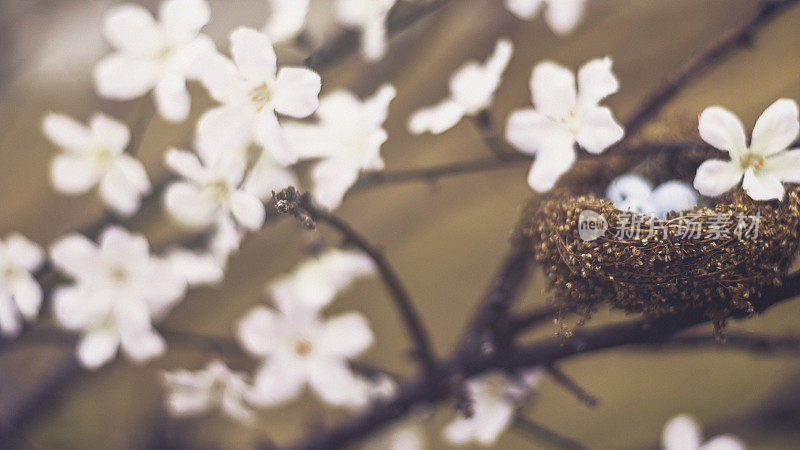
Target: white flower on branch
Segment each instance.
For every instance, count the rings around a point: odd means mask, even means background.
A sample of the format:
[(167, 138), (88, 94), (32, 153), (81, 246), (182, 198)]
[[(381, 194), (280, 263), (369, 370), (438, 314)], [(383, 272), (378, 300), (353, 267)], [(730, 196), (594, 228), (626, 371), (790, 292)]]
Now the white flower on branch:
[(214, 43), (210, 38), (198, 32), (210, 20), (210, 9), (205, 0), (166, 0), (161, 5), (159, 12), (160, 22), (156, 22), (150, 12), (141, 6), (133, 4), (124, 4), (116, 7), (107, 14), (104, 21), (104, 34), (116, 52), (101, 60), (94, 69), (95, 86), (100, 96), (120, 100), (128, 100), (143, 96), (152, 89), (159, 112), (165, 119), (176, 122), (185, 120), (190, 111), (190, 97), (186, 87), (186, 77), (193, 78), (191, 71), (194, 61), (202, 54), (215, 51)]
[(505, 0), (505, 6), (509, 11), (522, 20), (531, 20), (536, 17), (543, 4), (546, 4), (545, 20), (550, 28), (557, 34), (562, 36), (571, 33), (582, 19), (584, 14), (586, 0)]
[(305, 25), (306, 19), (309, 9), (310, 0), (269, 0), (271, 12), (264, 31), (273, 42), (282, 42), (296, 37), (301, 31)]
[(244, 348), (264, 361), (257, 373), (250, 399), (256, 404), (271, 405), (287, 401), (299, 395), (306, 384), (327, 403), (339, 406), (360, 406), (366, 403), (369, 392), (362, 380), (352, 372), (347, 361), (359, 355), (372, 344), (373, 336), (365, 318), (360, 313), (345, 313), (326, 320), (320, 318), (320, 310), (330, 303), (335, 295), (356, 277), (367, 272), (369, 268), (359, 253), (332, 251), (315, 261), (309, 261), (299, 267), (294, 274), (273, 284), (270, 289), (276, 308), (256, 307), (239, 322), (238, 337)]
[(252, 423), (255, 418), (254, 412), (246, 403), (244, 399), (246, 393), (250, 388), (244, 374), (231, 371), (222, 361), (213, 360), (203, 369), (198, 371), (180, 370), (172, 372), (164, 372), (162, 380), (168, 392), (166, 403), (170, 414), (179, 417), (195, 416), (207, 413), (213, 410), (219, 410), (232, 420), (247, 424)]
[(390, 12), (397, 0), (337, 0), (335, 6), (335, 15), (338, 21), (347, 27), (356, 28), (360, 30), (362, 52), (367, 59), (372, 61), (381, 59), (386, 52), (387, 42), (387, 19)]
[(370, 97), (362, 101), (349, 91), (339, 90), (322, 98), (317, 113), (319, 120), (316, 124), (288, 122), (283, 125), (291, 144), (299, 150), (302, 158), (322, 158), (312, 169), (311, 176), (314, 184), (312, 192), (315, 200), (321, 205), (330, 209), (338, 207), (349, 188), (355, 184), (361, 171), (375, 171), (384, 169), (384, 162), (380, 155), (380, 149), (388, 136), (383, 124), (387, 117), (389, 104), (396, 95), (396, 88), (386, 83)]
[(186, 180), (172, 183), (166, 190), (164, 195), (166, 207), (173, 217), (182, 223), (194, 227), (207, 227), (228, 217), (234, 218), (238, 224), (245, 228), (253, 230), (260, 228), (265, 219), (265, 207), (257, 197), (241, 188), (246, 168), (243, 161), (234, 155), (210, 155), (206, 153), (197, 154), (177, 149), (169, 149), (165, 156), (166, 165)]
[(436, 105), (418, 110), (411, 115), (408, 124), (408, 130), (415, 134), (421, 134), (427, 132), (439, 134), (453, 127), (466, 115), (472, 116), (489, 107), (493, 100), (494, 94), (502, 80), (502, 76), (510, 61), (513, 51), (513, 43), (506, 39), (502, 39), (497, 42), (493, 54), (489, 56), (484, 64), (475, 61), (471, 61), (462, 66), (451, 78), (449, 83), (450, 96)]
[(540, 371), (535, 369), (522, 374), (517, 378), (512, 378), (504, 373), (497, 371), (475, 378), (467, 380), (465, 385), (472, 414), (470, 418), (462, 413), (444, 429), (444, 436), (449, 442), (460, 445), (475, 442), (485, 446), (492, 445), (512, 421), (520, 403), (538, 383), (540, 376)]
[(316, 309), (320, 309), (330, 304), (339, 292), (343, 291), (354, 281), (359, 278), (374, 274), (375, 268), (371, 259), (362, 252), (356, 251), (329, 250), (315, 258), (311, 258), (298, 265), (293, 272), (277, 279), (271, 283), (269, 288), (273, 297), (279, 302), (304, 304)]
[(619, 84), (612, 71), (612, 60), (607, 57), (589, 61), (581, 67), (578, 73), (578, 90), (576, 90), (575, 77), (571, 70), (552, 62), (541, 62), (534, 68), (531, 80), (531, 90), (535, 109), (517, 110), (509, 116), (506, 131), (507, 140), (523, 153), (535, 155), (535, 159), (528, 176), (528, 183), (535, 191), (542, 192), (550, 190), (561, 175), (568, 171), (576, 159), (575, 142), (591, 154), (598, 154), (622, 139), (625, 130), (615, 121), (610, 108), (598, 105), (604, 98), (618, 91)]
[(130, 132), (126, 125), (102, 114), (97, 114), (93, 116), (88, 127), (63, 114), (48, 113), (43, 120), (43, 132), (53, 144), (61, 148), (62, 153), (56, 156), (52, 163), (50, 175), (54, 187), (58, 192), (68, 195), (76, 195), (85, 193), (99, 183), (99, 193), (105, 204), (122, 216), (131, 216), (140, 208), (141, 196), (150, 191), (151, 185), (145, 169), (139, 161), (124, 152), (130, 140)]
[(665, 426), (662, 432), (661, 441), (662, 448), (665, 450), (745, 450), (746, 446), (738, 437), (731, 435), (721, 435), (713, 438), (702, 444), (702, 432), (698, 423), (693, 417), (687, 414), (681, 414), (671, 419)]
[(53, 308), (56, 319), (64, 328), (81, 332), (82, 336), (78, 344), (77, 355), (82, 365), (90, 369), (97, 369), (112, 359), (120, 346), (127, 356), (135, 362), (144, 362), (160, 355), (166, 350), (164, 340), (153, 328), (152, 322), (161, 318), (185, 295), (186, 281), (174, 272), (161, 260), (150, 255), (148, 241), (142, 235), (133, 235), (121, 228), (112, 225), (101, 233), (98, 246), (82, 235), (74, 234), (60, 239), (50, 249), (51, 260), (57, 269), (74, 280), (74, 284), (56, 288), (53, 298)]
[(38, 315), (42, 299), (42, 289), (31, 273), (39, 269), (43, 262), (43, 252), (39, 246), (18, 233), (10, 233), (4, 241), (0, 241), (0, 333), (5, 337), (12, 338), (17, 336), (22, 329), (23, 319), (29, 321), (34, 320)]
[(785, 192), (782, 183), (800, 183), (800, 149), (787, 150), (797, 137), (800, 130), (798, 119), (798, 104), (792, 99), (779, 99), (766, 109), (755, 124), (750, 145), (747, 145), (744, 126), (735, 114), (724, 108), (717, 106), (708, 107), (701, 114), (699, 120), (699, 131), (703, 140), (718, 149), (729, 152), (730, 161), (715, 159), (707, 160), (698, 168), (694, 181), (695, 188), (702, 194), (708, 196), (718, 196), (738, 185), (743, 178), (742, 186), (750, 197), (756, 200), (782, 200)]
[(668, 181), (653, 189), (649, 182), (636, 174), (628, 174), (615, 178), (607, 188), (606, 197), (620, 209), (648, 215), (662, 216), (669, 211), (681, 211), (692, 207), (697, 204), (698, 197), (695, 191), (685, 182), (676, 180)]
[(298, 156), (285, 137), (276, 113), (298, 118), (307, 117), (317, 109), (321, 80), (316, 72), (301, 67), (284, 67), (277, 71), (276, 58), (270, 39), (265, 35), (251, 28), (241, 27), (233, 31), (230, 36), (233, 61), (217, 53), (204, 56), (198, 60), (197, 69), (201, 81), (209, 91), (210, 95), (223, 105), (204, 113), (198, 124), (198, 140), (217, 148), (246, 146), (252, 138), (273, 155), (274, 159), (285, 166), (296, 162)]

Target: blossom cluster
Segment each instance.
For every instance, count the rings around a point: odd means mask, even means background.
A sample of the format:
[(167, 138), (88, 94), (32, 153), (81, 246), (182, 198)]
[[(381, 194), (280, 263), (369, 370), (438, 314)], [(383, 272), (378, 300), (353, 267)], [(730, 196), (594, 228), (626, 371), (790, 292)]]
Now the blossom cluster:
[[(209, 236), (196, 248), (177, 246), (156, 253), (146, 238), (119, 225), (104, 226), (95, 240), (79, 232), (60, 237), (47, 251), (17, 233), (0, 240), (0, 334), (13, 339), (38, 315), (44, 298), (36, 276), (47, 260), (67, 281), (52, 289), (51, 309), (58, 325), (78, 335), (76, 357), (85, 368), (95, 370), (111, 362), (119, 352), (135, 363), (149, 362), (167, 350), (159, 325), (192, 287), (222, 282), (230, 258), (237, 252), (247, 234), (260, 230), (270, 217), (267, 205), (275, 191), (300, 184), (301, 170), (308, 168), (313, 203), (330, 211), (339, 207), (364, 173), (385, 170), (381, 149), (389, 138), (385, 125), (398, 89), (386, 82), (364, 97), (340, 88), (322, 93), (322, 76), (308, 67), (279, 66), (274, 44), (302, 38), (311, 0), (269, 0), (271, 15), (262, 30), (242, 26), (230, 31), (228, 51), (223, 51), (202, 31), (212, 18), (207, 0), (163, 0), (156, 15), (136, 4), (122, 4), (107, 12), (102, 32), (113, 51), (93, 68), (94, 89), (103, 98), (124, 101), (152, 94), (155, 111), (168, 122), (183, 122), (191, 116), (192, 100), (186, 83), (199, 83), (216, 105), (199, 115), (190, 149), (165, 148), (163, 162), (173, 175), (163, 186), (163, 206), (177, 224)], [(270, 303), (252, 307), (235, 325), (238, 343), (259, 365), (253, 374), (232, 370), (224, 360), (212, 360), (199, 370), (178, 369), (162, 374), (169, 412), (177, 416), (192, 416), (218, 410), (237, 422), (254, 423), (259, 409), (284, 405), (308, 389), (326, 404), (356, 410), (393, 396), (398, 387), (390, 375), (367, 376), (353, 367), (376, 340), (367, 318), (357, 311), (328, 316), (325, 309), (355, 280), (375, 273), (374, 261), (361, 252), (330, 249), (312, 257), (268, 285)], [(780, 98), (757, 120), (749, 143), (743, 125), (733, 113), (715, 105), (700, 113), (698, 130), (705, 143), (730, 154), (730, 160), (709, 159), (698, 168), (692, 187), (677, 179), (654, 187), (639, 175), (629, 174), (612, 181), (605, 195), (630, 215), (664, 216), (667, 212), (686, 210), (707, 197), (718, 196), (739, 185), (755, 200), (783, 200), (785, 183), (800, 183), (800, 149), (789, 150), (800, 132), (797, 102)], [(514, 110), (506, 119), (503, 136), (511, 147), (533, 159), (526, 183), (536, 192), (550, 192), (580, 156), (601, 154), (622, 142), (627, 132), (605, 101), (621, 89), (610, 56), (587, 60), (577, 71), (548, 59), (533, 66), (529, 84), (532, 107)], [(95, 188), (114, 219), (131, 218), (157, 190), (132, 147), (137, 141), (126, 124), (99, 111), (85, 124), (63, 113), (49, 112), (42, 117), (42, 133), (59, 149), (50, 166), (50, 180), (57, 193), (82, 196)], [(488, 114), (514, 53), (513, 41), (501, 37), (484, 61), (467, 61), (450, 77), (446, 98), (415, 110), (406, 120), (408, 132), (442, 134), (465, 118)], [(539, 369), (514, 373), (490, 372), (463, 381), (470, 406), (443, 429), (444, 439), (455, 444), (492, 444), (512, 422), (520, 406), (538, 386)], [(363, 56), (373, 62), (387, 54), (391, 17), (397, 0), (335, 0), (332, 15), (341, 26), (358, 32)], [(541, 10), (548, 25), (560, 37), (573, 31), (583, 18), (586, 0), (504, 0), (503, 4), (515, 17), (531, 21)], [(736, 448), (732, 437), (719, 437), (702, 446), (699, 429), (694, 420), (680, 415), (664, 427), (663, 448), (709, 448), (723, 441)], [(394, 444), (415, 449), (423, 445), (415, 424), (390, 430)]]

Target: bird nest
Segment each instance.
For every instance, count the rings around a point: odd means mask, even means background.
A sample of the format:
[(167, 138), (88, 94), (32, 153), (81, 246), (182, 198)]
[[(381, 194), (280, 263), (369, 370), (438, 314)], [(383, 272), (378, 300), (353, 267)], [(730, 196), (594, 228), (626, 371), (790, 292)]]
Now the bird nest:
[(798, 231), (800, 223), (800, 186), (789, 185), (783, 201), (758, 202), (751, 199), (739, 188), (728, 194), (712, 207), (696, 207), (690, 210), (670, 213), (665, 218), (652, 218), (617, 209), (612, 203), (592, 195), (577, 196), (562, 193), (532, 200), (524, 212), (516, 235), (520, 242), (530, 247), (545, 273), (548, 287), (562, 311), (582, 314), (586, 319), (602, 304), (651, 317), (688, 310), (699, 310), (720, 325), (733, 312), (753, 313), (752, 299), (769, 287), (778, 285), (792, 263), (798, 247)]

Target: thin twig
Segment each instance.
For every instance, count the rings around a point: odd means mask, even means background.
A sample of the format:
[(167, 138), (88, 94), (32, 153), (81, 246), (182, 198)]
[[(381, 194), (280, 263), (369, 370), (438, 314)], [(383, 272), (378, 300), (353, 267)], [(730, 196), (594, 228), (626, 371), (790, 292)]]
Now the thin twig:
[(295, 188), (290, 187), (274, 195), (279, 212), (291, 214), (298, 218), (306, 228), (313, 229), (316, 222), (322, 222), (327, 224), (338, 231), (346, 241), (364, 252), (374, 263), (401, 316), (407, 331), (414, 344), (413, 354), (426, 370), (431, 368), (435, 361), (435, 357), (428, 332), (424, 325), (407, 289), (381, 249), (377, 247), (370, 242), (348, 222), (331, 212), (318, 207), (313, 202), (309, 194), (300, 195)]
[(702, 52), (683, 63), (677, 71), (671, 75), (652, 92), (645, 99), (630, 115), (625, 121), (624, 127), (628, 136), (635, 135), (646, 122), (660, 111), (691, 79), (707, 70), (738, 47), (750, 44), (753, 34), (770, 20), (799, 0), (764, 0), (754, 13), (738, 27), (728, 32)]
[(572, 393), (577, 397), (579, 401), (590, 407), (594, 407), (597, 406), (598, 402), (597, 398), (583, 388), (564, 372), (556, 365), (549, 365), (545, 369), (552, 378), (552, 379)]
[(518, 414), (514, 420), (514, 426), (535, 438), (543, 440), (559, 448), (571, 450), (586, 450), (587, 448), (575, 440), (534, 422)]

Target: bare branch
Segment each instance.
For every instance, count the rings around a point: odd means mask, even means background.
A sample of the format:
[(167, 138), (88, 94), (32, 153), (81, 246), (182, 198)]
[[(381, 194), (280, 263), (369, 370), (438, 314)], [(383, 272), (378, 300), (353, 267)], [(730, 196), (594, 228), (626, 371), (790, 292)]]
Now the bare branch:
[(556, 365), (549, 365), (546, 369), (549, 375), (559, 384), (575, 395), (581, 402), (590, 407), (594, 407), (597, 406), (598, 402), (597, 398), (579, 385)]

